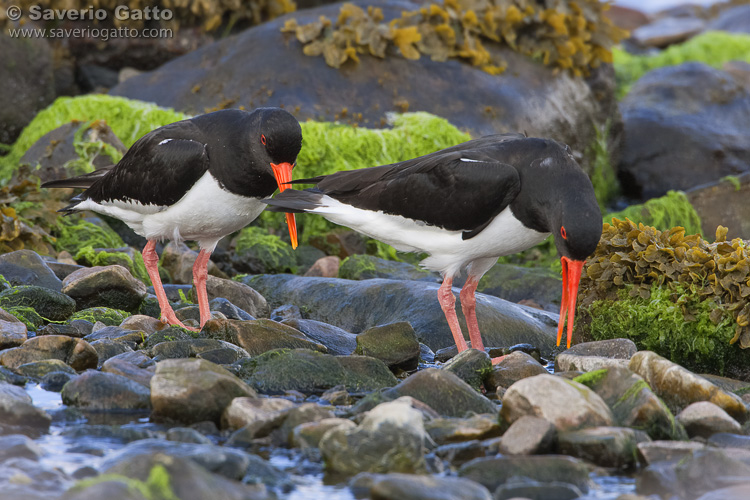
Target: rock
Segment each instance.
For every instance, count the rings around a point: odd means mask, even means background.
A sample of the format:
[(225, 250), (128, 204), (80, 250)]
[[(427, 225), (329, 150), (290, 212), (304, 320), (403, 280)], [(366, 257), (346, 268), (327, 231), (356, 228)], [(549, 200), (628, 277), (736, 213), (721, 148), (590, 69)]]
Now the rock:
[(442, 279), (439, 274), (422, 269), (410, 263), (387, 260), (370, 255), (357, 254), (347, 257), (343, 262), (338, 272), (338, 277), (342, 279), (355, 280), (361, 280), (378, 278), (415, 281), (425, 281), (437, 283), (441, 283)]
[[(240, 479), (250, 460), (243, 454), (240, 459), (240, 452), (215, 446), (199, 445), (172, 442), (164, 451), (152, 451), (138, 454), (132, 453), (125, 455), (120, 450), (118, 460), (106, 460), (104, 473), (134, 478), (148, 485), (147, 481), (155, 472), (160, 475), (163, 484), (169, 485), (171, 495), (182, 500), (197, 500), (209, 498), (220, 498), (224, 500), (264, 500), (268, 498), (264, 487), (256, 485), (248, 485), (229, 479)], [(180, 456), (179, 448), (194, 447), (195, 451), (186, 456)], [(161, 487), (155, 495), (165, 495), (164, 491)], [(205, 454), (207, 449), (211, 450), (210, 455), (201, 456), (201, 451)], [(140, 443), (133, 443), (130, 447), (134, 449)], [(223, 463), (219, 461), (224, 454), (225, 458)], [(153, 445), (144, 449), (156, 449)], [(224, 470), (228, 464), (232, 469)]]
[(302, 314), (300, 310), (296, 305), (291, 304), (288, 304), (277, 307), (270, 313), (270, 318), (274, 321), (280, 322), (284, 322), (288, 320), (297, 320), (302, 319)]
[(421, 413), (412, 407), (408, 400), (399, 399), (379, 405), (370, 411), (356, 428), (338, 426), (331, 429), (320, 440), (319, 446), (328, 471), (348, 475), (353, 475), (360, 472), (395, 472), (418, 473), (423, 472), (425, 468), (423, 449), (426, 435), (423, 425)]
[(704, 449), (706, 445), (702, 443), (693, 441), (653, 441), (651, 442), (642, 442), (637, 445), (638, 450), (643, 462), (647, 464), (654, 464), (660, 462), (670, 462), (677, 463), (685, 458), (693, 455), (696, 451)]
[(240, 369), (240, 377), (261, 393), (279, 394), (292, 389), (304, 393), (319, 393), (342, 384), (351, 392), (369, 392), (395, 385), (398, 381), (381, 361), (365, 356), (344, 356), (336, 357), (303, 349), (270, 351), (247, 361)]
[[(373, 326), (392, 323), (408, 319), (415, 331), (419, 340), (434, 350), (454, 344), (452, 335), (436, 297), (439, 285), (435, 283), (379, 279), (356, 281), (325, 278), (307, 278), (288, 275), (261, 275), (245, 277), (242, 281), (254, 287), (262, 293), (273, 307), (283, 304), (293, 303), (309, 312), (309, 318), (330, 324), (354, 333), (361, 332)], [(539, 346), (545, 354), (551, 353), (556, 337), (557, 315), (510, 303), (497, 298), (481, 296), (477, 303), (477, 315), (485, 343), (489, 346), (508, 346), (523, 342)], [(457, 305), (457, 312), (463, 324), (461, 308)], [(346, 300), (347, 308), (341, 308), (341, 300)]]
[[(75, 120), (64, 124), (46, 133), (29, 148), (20, 159), (19, 164), (31, 165), (33, 174), (43, 182), (75, 176), (81, 172), (75, 169), (81, 162), (81, 156), (78, 151), (86, 150), (88, 159), (95, 168), (109, 167), (119, 159), (111, 157), (106, 149), (94, 143), (100, 142), (108, 145), (121, 154), (127, 149), (103, 119), (90, 122), (83, 122)], [(55, 265), (50, 264), (50, 268), (57, 270)]]
[(628, 367), (629, 360), (637, 351), (636, 344), (628, 339), (611, 339), (577, 344), (559, 354), (555, 359), (555, 372), (574, 371), (588, 372), (616, 366)]
[(21, 376), (10, 370), (0, 365), (0, 383), (3, 382), (19, 386), (25, 386), (28, 381), (26, 377)]
[(703, 235), (715, 234), (716, 227), (722, 225), (728, 228), (727, 238), (729, 240), (739, 237), (746, 237), (750, 232), (750, 209), (744, 201), (750, 193), (750, 173), (745, 173), (730, 179), (725, 178), (721, 180), (693, 188), (686, 193), (688, 199), (700, 218)]
[(64, 404), (74, 407), (97, 410), (142, 410), (151, 408), (149, 389), (121, 375), (88, 370), (69, 382), (63, 387), (61, 395)]
[[(183, 242), (177, 243), (173, 241), (165, 245), (161, 255), (160, 264), (164, 269), (168, 271), (173, 283), (180, 284), (191, 284), (193, 281), (193, 266), (199, 252), (192, 250)], [(212, 260), (208, 260), (208, 271), (209, 275), (221, 278), (226, 278), (226, 274), (221, 271)]]
[(72, 374), (76, 374), (75, 370), (59, 359), (46, 359), (48, 360), (37, 361), (20, 365), (15, 369), (22, 375), (34, 379), (42, 379), (47, 374), (53, 372), (64, 372)]
[[(445, 500), (449, 499), (476, 500), (492, 500), (492, 495), (485, 487), (467, 479), (451, 477), (419, 476), (409, 474), (392, 473), (372, 475), (368, 478), (369, 488), (369, 498), (376, 498), (380, 500)], [(358, 475), (353, 481), (358, 482)]]
[(715, 18), (709, 21), (705, 30), (718, 30), (736, 33), (750, 33), (750, 6), (746, 5), (737, 5), (724, 10)]
[(245, 311), (237, 307), (226, 299), (219, 297), (212, 299), (209, 303), (210, 311), (222, 313), (227, 319), (238, 320), (253, 320), (257, 319)]
[(355, 354), (373, 357), (382, 361), (392, 369), (413, 370), (417, 368), (420, 353), (419, 342), (413, 329), (408, 322), (398, 322), (370, 328), (356, 337), (357, 346), (354, 352)]
[(618, 367), (612, 367), (607, 369), (585, 374), (574, 379), (595, 391), (613, 411), (614, 421), (618, 425), (646, 431), (652, 439), (666, 439), (683, 440), (687, 438), (684, 428), (676, 421), (672, 413), (642, 378), (626, 368)]
[(336, 256), (327, 256), (319, 259), (304, 273), (304, 276), (309, 277), (321, 277), (334, 278), (339, 275), (339, 268), (342, 260)]
[(293, 447), (305, 449), (318, 447), (321, 439), (328, 431), (334, 428), (341, 427), (345, 430), (350, 430), (356, 428), (356, 424), (350, 420), (341, 418), (326, 418), (315, 421), (302, 423), (294, 427), (290, 439), (290, 443)]
[(13, 500), (45, 500), (53, 498), (57, 499), (71, 483), (71, 477), (55, 467), (27, 458), (12, 458), (3, 462), (3, 466), (0, 472), (0, 482), (2, 486), (2, 495), (4, 499)]
[(153, 371), (141, 367), (121, 355), (108, 358), (102, 365), (101, 370), (105, 373), (110, 373), (123, 376), (145, 387), (150, 388), (150, 381), (154, 374)]
[(747, 419), (748, 411), (740, 398), (733, 394), (723, 391), (705, 379), (674, 363), (650, 351), (641, 351), (632, 357), (630, 363), (630, 369), (642, 377), (659, 397), (672, 409), (681, 409), (692, 403), (700, 401), (708, 401), (717, 405), (738, 421), (743, 422)]
[(209, 275), (206, 282), (207, 294), (210, 301), (216, 298), (224, 298), (230, 301), (233, 305), (246, 312), (255, 318), (268, 318), (270, 310), (266, 299), (254, 289), (246, 284)]
[[(470, 461), (459, 469), (458, 475), (482, 484), (491, 491), (495, 491), (498, 487), (507, 483), (513, 478), (522, 477), (535, 482), (546, 484), (556, 484), (560, 483), (572, 485), (584, 493), (588, 492), (589, 486), (589, 468), (583, 461), (570, 457), (551, 455), (542, 455), (540, 456), (504, 456), (480, 458)], [(503, 495), (501, 498), (510, 498)]]
[(120, 323), (119, 327), (123, 329), (137, 331), (141, 331), (147, 334), (151, 334), (164, 329), (168, 326), (156, 318), (139, 314), (135, 314), (126, 318)]
[[(169, 342), (186, 341), (194, 340), (192, 336), (187, 333), (182, 328), (171, 326), (150, 335), (149, 335), (141, 345), (141, 349), (145, 350), (151, 354), (150, 350), (154, 348), (160, 344)], [(177, 350), (183, 353), (180, 357), (185, 357), (189, 356), (191, 352), (188, 344), (177, 344)]]
[(522, 379), (511, 386), (504, 395), (501, 416), (504, 421), (510, 423), (525, 415), (541, 416), (554, 424), (558, 431), (575, 430), (588, 427), (609, 426), (613, 421), (613, 416), (606, 404), (598, 395), (583, 385), (573, 381), (547, 374), (543, 374)]
[(224, 411), (221, 420), (221, 428), (238, 429), (243, 428), (254, 436), (262, 437), (281, 424), (286, 416), (286, 412), (295, 406), (294, 402), (280, 398), (268, 398), (236, 397)]
[(685, 428), (690, 437), (698, 436), (708, 438), (717, 433), (735, 433), (740, 432), (741, 427), (739, 423), (727, 414), (725, 411), (714, 404), (706, 401), (691, 404), (679, 413), (676, 418)]
[(66, 277), (63, 283), (63, 292), (75, 300), (79, 309), (84, 309), (89, 307), (102, 306), (123, 310), (132, 311), (138, 308), (146, 295), (146, 286), (140, 281), (133, 277), (125, 267), (117, 265), (110, 266), (99, 266), (78, 270)]
[(142, 331), (122, 328), (118, 326), (103, 326), (105, 327), (95, 329), (89, 334), (84, 337), (84, 340), (91, 342), (98, 340), (113, 340), (124, 343), (141, 344), (148, 336), (147, 332)]
[(747, 450), (750, 450), (750, 436), (728, 433), (716, 433), (707, 439), (707, 445), (720, 448), (739, 448)]
[(644, 13), (636, 8), (630, 8), (619, 5), (612, 5), (605, 15), (614, 25), (626, 30), (631, 31), (650, 22), (649, 17)]
[(341, 385), (332, 388), (324, 392), (319, 398), (323, 401), (328, 401), (332, 405), (348, 405), (352, 402), (349, 394), (346, 390), (345, 386)]
[(240, 357), (249, 357), (247, 351), (229, 342), (207, 338), (202, 338), (198, 339), (188, 338), (189, 339), (161, 342), (150, 349), (150, 353), (154, 361), (160, 361), (164, 359), (170, 359), (196, 357), (209, 352), (227, 348), (236, 354), (232, 363)]
[(545, 454), (551, 452), (557, 438), (557, 432), (555, 426), (545, 419), (529, 415), (520, 418), (513, 422), (503, 435), (499, 448), (500, 453), (507, 455), (534, 455)]
[(12, 458), (22, 458), (37, 461), (44, 455), (44, 450), (35, 442), (27, 436), (19, 434), (11, 434), (13, 435), (0, 436), (0, 463)]
[(314, 422), (335, 417), (331, 407), (322, 406), (315, 403), (304, 403), (288, 410), (278, 432), (283, 443), (290, 443), (294, 429), (300, 425), (307, 423)]
[(630, 469), (636, 466), (637, 460), (636, 435), (632, 429), (620, 427), (596, 427), (581, 430), (562, 432), (558, 434), (558, 449), (559, 453), (572, 456), (586, 460), (599, 466), (620, 469)]
[(362, 400), (353, 408), (354, 412), (366, 411), (383, 401), (389, 401), (405, 396), (410, 396), (430, 407), (441, 416), (450, 417), (462, 417), (468, 414), (477, 413), (487, 413), (496, 414), (498, 410), (495, 405), (454, 374), (446, 371), (434, 368), (430, 368), (414, 373), (394, 387), (368, 396)]
[(466, 418), (433, 418), (425, 422), (425, 429), (433, 440), (438, 444), (474, 440), (485, 439), (500, 435), (500, 427), (497, 420), (496, 414), (481, 414)]
[(62, 282), (37, 253), (31, 250), (20, 250), (0, 255), (0, 273), (12, 286), (31, 285), (43, 287), (59, 292), (62, 288)]
[(222, 413), (236, 396), (256, 397), (255, 391), (241, 380), (217, 365), (201, 359), (174, 359), (157, 362), (155, 375), (151, 380), (151, 401), (154, 418), (190, 423), (199, 422), (207, 420), (219, 423)]
[(501, 485), (495, 492), (495, 498), (502, 499), (512, 499), (525, 498), (540, 499), (573, 500), (584, 496), (581, 490), (573, 485), (561, 482), (555, 482), (543, 483), (522, 478), (512, 480), (508, 483)]
[(282, 324), (292, 327), (301, 332), (308, 338), (325, 346), (328, 350), (328, 354), (339, 355), (349, 355), (353, 353), (357, 346), (356, 336), (342, 329), (329, 324), (314, 320), (294, 318), (295, 319), (283, 319)]
[(27, 329), (26, 325), (11, 314), (1, 309), (0, 310), (0, 350), (2, 350), (21, 346), (27, 339)]
[(744, 500), (750, 497), (750, 484), (747, 483), (716, 490), (701, 495), (697, 500)]
[(61, 392), (65, 385), (74, 378), (79, 375), (61, 371), (55, 371), (46, 374), (41, 378), (40, 386), (43, 390), (53, 392)]
[(466, 349), (449, 360), (442, 368), (456, 375), (461, 379), (474, 388), (478, 390), (489, 372), (493, 370), (491, 359), (487, 353), (476, 349)]
[[(154, 71), (130, 78), (113, 89), (112, 94), (152, 102), (194, 114), (216, 107), (223, 99), (252, 106), (281, 106), (295, 110), (296, 119), (337, 120), (342, 108), (341, 95), (347, 95), (348, 115), (356, 114), (356, 122), (365, 125), (378, 125), (388, 112), (409, 109), (426, 111), (445, 118), (462, 130), (467, 130), (475, 137), (512, 130), (526, 130), (531, 137), (554, 137), (580, 153), (593, 141), (595, 127), (614, 115), (616, 103), (612, 97), (612, 75), (602, 68), (590, 79), (576, 78), (511, 50), (488, 43), (487, 48), (507, 60), (510, 70), (500, 75), (489, 75), (478, 68), (452, 58), (442, 63), (423, 56), (417, 61), (390, 56), (383, 59), (362, 54), (362, 63), (335, 70), (328, 67), (322, 57), (308, 57), (293, 36), (279, 32), (285, 21), (292, 17), (300, 24), (318, 21), (322, 14), (333, 20), (338, 17), (340, 5), (332, 4), (295, 12), (249, 29), (230, 39), (223, 39), (174, 60)], [(397, 1), (380, 1), (366, 4), (381, 8), (386, 22), (401, 15), (406, 5)], [(463, 106), (455, 106), (453, 90), (458, 81), (463, 89)], [(267, 47), (261, 54), (246, 49), (255, 46)], [(279, 60), (287, 61), (284, 68), (277, 68)], [(194, 92), (195, 88), (222, 90)], [(270, 94), (257, 89), (274, 88)], [(274, 74), (273, 80), (268, 75), (271, 67)], [(203, 61), (214, 61), (208, 68)]]
[(491, 367), (491, 370), (486, 379), (487, 389), (493, 391), (499, 387), (507, 388), (511, 386), (519, 380), (526, 378), (548, 373), (546, 369), (538, 361), (528, 354), (520, 351), (517, 351), (507, 355), (502, 361)]
[(641, 46), (661, 48), (674, 44), (683, 42), (704, 30), (706, 23), (704, 20), (690, 17), (664, 17), (651, 23), (639, 27), (632, 32), (631, 36), (632, 40)]
[(107, 326), (119, 326), (128, 316), (128, 312), (106, 307), (91, 307), (75, 312), (71, 318), (70, 324), (73, 325), (86, 335), (92, 332), (95, 323), (100, 322)]
[(214, 443), (208, 438), (195, 429), (184, 427), (173, 427), (168, 430), (166, 434), (166, 439), (170, 441), (197, 444), (211, 445)]
[(562, 295), (562, 286), (560, 274), (547, 269), (526, 267), (509, 264), (495, 264), (481, 279), (476, 291), (515, 303), (531, 299), (542, 305), (544, 309), (553, 312), (559, 312)]
[(72, 315), (76, 307), (75, 301), (61, 292), (52, 290), (48, 288), (36, 286), (19, 286), (0, 292), (0, 307), (6, 308), (17, 307), (28, 307), (32, 308), (40, 315), (48, 320), (55, 321), (63, 321)]
[(0, 365), (13, 369), (25, 363), (50, 359), (59, 359), (78, 371), (97, 367), (98, 356), (95, 349), (87, 342), (81, 339), (77, 339), (64, 336), (52, 335), (30, 338), (20, 347), (0, 351)]
[(214, 338), (222, 339), (241, 347), (252, 357), (274, 349), (308, 349), (326, 353), (327, 349), (322, 345), (312, 341), (299, 331), (289, 326), (267, 319), (249, 321), (225, 320), (210, 320), (204, 327), (205, 335)]
[(49, 428), (51, 421), (51, 417), (44, 411), (34, 406), (31, 397), (21, 388), (5, 382), (0, 382), (0, 429), (5, 433), (12, 429), (20, 427), (27, 427), (40, 430), (45, 431)]
[(37, 329), (36, 336), (51, 335), (62, 335), (70, 337), (81, 338), (85, 337), (85, 334), (74, 325), (68, 324), (59, 324), (51, 323)]
[(693, 187), (718, 180), (727, 175), (736, 175), (748, 171), (750, 139), (741, 132), (750, 126), (750, 90), (745, 88), (728, 73), (697, 62), (691, 62), (675, 66), (662, 67), (651, 71), (638, 80), (621, 103), (625, 138), (618, 173), (625, 195), (637, 199), (646, 199), (663, 195), (670, 189), (686, 190)]
[(721, 450), (707, 449), (696, 451), (692, 456), (684, 458), (676, 464), (658, 464), (647, 467), (638, 479), (636, 489), (639, 494), (658, 494), (664, 497), (675, 496), (679, 498), (695, 498), (705, 493), (736, 484), (738, 478), (750, 478), (750, 466), (742, 461), (731, 458)]
[[(52, 49), (45, 38), (18, 38), (7, 36), (4, 31), (0, 37), (0, 53), (4, 54), (3, 59), (4, 70), (0, 79), (0, 84), (4, 90), (0, 103), (0, 143), (12, 144), (24, 128), (34, 117), (36, 113), (52, 102), (55, 96)], [(5, 273), (0, 269), (0, 275)]]

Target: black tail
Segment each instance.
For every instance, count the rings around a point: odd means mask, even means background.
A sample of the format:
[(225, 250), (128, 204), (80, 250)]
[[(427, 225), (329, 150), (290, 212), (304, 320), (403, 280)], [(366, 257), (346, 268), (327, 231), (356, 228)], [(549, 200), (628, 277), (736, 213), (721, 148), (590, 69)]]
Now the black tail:
[(115, 165), (104, 167), (89, 173), (70, 178), (50, 181), (44, 183), (39, 187), (46, 188), (82, 188), (86, 189), (92, 186), (94, 183), (108, 174), (114, 166)]
[(304, 213), (319, 206), (322, 195), (322, 192), (314, 188), (306, 190), (300, 190), (288, 189), (272, 198), (267, 198), (260, 201), (268, 205), (267, 210), (274, 212), (299, 213)]

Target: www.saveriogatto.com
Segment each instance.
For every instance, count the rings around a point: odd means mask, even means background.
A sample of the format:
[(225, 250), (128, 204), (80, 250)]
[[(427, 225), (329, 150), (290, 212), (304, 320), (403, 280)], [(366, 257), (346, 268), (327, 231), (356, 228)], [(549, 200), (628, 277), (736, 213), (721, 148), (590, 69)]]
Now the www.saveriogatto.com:
[[(170, 9), (155, 7), (145, 7), (141, 9), (134, 9), (122, 4), (112, 9), (103, 9), (90, 6), (84, 9), (56, 9), (33, 5), (23, 8), (17, 5), (9, 5), (4, 12), (7, 19), (18, 23), (5, 29), (9, 36), (20, 38), (94, 38), (106, 41), (115, 38), (172, 38), (173, 32), (172, 28), (154, 27), (137, 28), (128, 26), (106, 26), (97, 24), (112, 20), (119, 23), (146, 21), (170, 21), (174, 16)], [(54, 27), (24, 26), (26, 20), (43, 23), (52, 22), (58, 24), (65, 21), (82, 22), (88, 25), (71, 27)]]

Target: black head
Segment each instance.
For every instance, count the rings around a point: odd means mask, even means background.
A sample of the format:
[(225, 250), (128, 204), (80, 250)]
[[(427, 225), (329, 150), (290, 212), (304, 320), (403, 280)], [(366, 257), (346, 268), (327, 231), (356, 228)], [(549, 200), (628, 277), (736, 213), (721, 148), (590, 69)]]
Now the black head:
[(251, 131), (254, 136), (250, 139), (260, 143), (261, 148), (268, 156), (271, 163), (279, 164), (284, 163), (294, 164), (301, 149), (302, 139), (301, 127), (296, 119), (288, 112), (279, 108), (260, 108), (254, 111), (259, 115), (259, 128)]

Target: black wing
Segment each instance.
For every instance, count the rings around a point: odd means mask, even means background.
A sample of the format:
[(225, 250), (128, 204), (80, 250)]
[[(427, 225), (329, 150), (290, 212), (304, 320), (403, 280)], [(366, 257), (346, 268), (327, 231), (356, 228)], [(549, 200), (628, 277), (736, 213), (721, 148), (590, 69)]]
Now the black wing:
[(440, 152), (398, 164), (341, 172), (324, 177), (315, 188), (306, 191), (317, 196), (305, 196), (307, 200), (299, 199), (290, 189), (267, 201), (274, 206), (285, 208), (284, 200), (288, 196), (291, 209), (299, 210), (305, 203), (312, 203), (324, 194), (344, 203), (358, 208), (401, 216), (450, 230), (464, 231), (464, 239), (471, 238), (483, 230), (492, 219), (512, 202), (520, 190), (520, 181), (518, 173), (514, 167), (494, 160), (481, 151), (454, 151), (448, 153)]
[(162, 127), (147, 134), (137, 141), (126, 153), (117, 165), (73, 178), (45, 183), (41, 187), (80, 187), (88, 188), (78, 199), (91, 199), (98, 202), (110, 200), (135, 201), (145, 205), (169, 206), (179, 201), (192, 186), (209, 168), (209, 158), (207, 148), (202, 140), (202, 135), (190, 121), (184, 121)]

